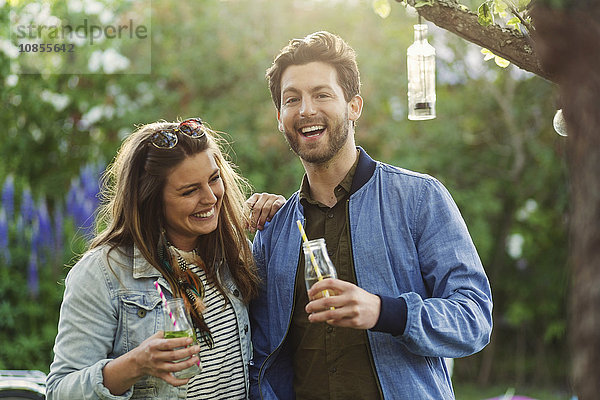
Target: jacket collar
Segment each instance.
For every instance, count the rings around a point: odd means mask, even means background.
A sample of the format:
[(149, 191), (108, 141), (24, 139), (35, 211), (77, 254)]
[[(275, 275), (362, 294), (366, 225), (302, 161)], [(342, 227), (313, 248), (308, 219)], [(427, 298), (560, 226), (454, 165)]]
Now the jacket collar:
[(142, 255), (139, 249), (134, 244), (133, 249), (133, 277), (136, 279), (145, 278), (149, 278), (162, 277), (161, 273), (149, 263), (146, 260)]
[(366, 153), (362, 147), (358, 146), (359, 152), (359, 159), (355, 174), (353, 180), (350, 192), (350, 195), (354, 194), (358, 190), (367, 183), (372, 176), (375, 170), (376, 166), (376, 162)]

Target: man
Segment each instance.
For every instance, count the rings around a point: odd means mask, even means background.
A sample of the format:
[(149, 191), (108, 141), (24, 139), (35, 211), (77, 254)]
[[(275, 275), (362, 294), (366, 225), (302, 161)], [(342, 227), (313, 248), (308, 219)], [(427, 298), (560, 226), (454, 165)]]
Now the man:
[[(354, 141), (355, 123), (361, 115), (363, 102), (359, 94), (360, 82), (354, 51), (339, 37), (327, 32), (318, 32), (301, 39), (294, 39), (279, 54), (266, 74), (277, 111), (278, 125), (292, 149), (300, 158), (306, 172), (299, 191), (292, 196), (254, 240), (253, 251), (262, 280), (262, 293), (250, 306), (255, 359), (251, 362), (251, 397), (264, 399), (323, 398), (350, 399), (454, 399), (449, 374), (442, 357), (464, 357), (479, 351), (488, 343), (492, 326), (490, 285), (460, 213), (446, 189), (434, 178), (374, 161)], [(339, 279), (325, 279), (315, 284), (307, 293), (304, 282), (304, 260), (297, 220), (303, 221), (309, 239), (324, 237)], [(324, 290), (329, 290), (334, 296), (318, 296)]]

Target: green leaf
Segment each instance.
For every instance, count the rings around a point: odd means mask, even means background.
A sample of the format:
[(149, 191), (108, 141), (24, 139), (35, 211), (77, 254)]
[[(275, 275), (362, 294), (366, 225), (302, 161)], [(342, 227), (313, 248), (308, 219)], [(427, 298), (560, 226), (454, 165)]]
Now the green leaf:
[(499, 67), (504, 68), (508, 67), (510, 64), (511, 63), (507, 60), (498, 56), (495, 56), (494, 59), (495, 62)]
[(516, 1), (517, 9), (518, 11), (522, 11), (526, 9), (529, 5), (531, 1), (532, 0), (514, 0)]
[(433, 5), (433, 1), (418, 1), (414, 6), (415, 8), (419, 8), (425, 6), (431, 6)]
[(494, 18), (489, 6), (490, 5), (486, 2), (480, 5), (477, 12), (478, 16), (478, 21), (480, 25), (484, 26), (488, 26), (494, 23)]
[(487, 61), (493, 58), (495, 62), (499, 67), (504, 68), (509, 67), (507, 66), (511, 63), (507, 60), (498, 56), (497, 56), (488, 49), (482, 47), (481, 52), (481, 53), (485, 55), (484, 60), (485, 61)]
[(566, 327), (566, 323), (562, 320), (557, 320), (559, 321), (554, 321), (549, 323), (544, 334), (544, 341), (547, 343), (553, 340), (557, 340), (565, 336)]
[(391, 6), (388, 0), (373, 0), (372, 6), (376, 14), (378, 14), (381, 18), (385, 18), (384, 19), (388, 17), (391, 11)]
[(519, 26), (520, 20), (518, 17), (514, 17), (512, 18), (506, 22), (506, 24), (514, 29), (518, 29), (520, 30)]
[(503, 0), (494, 0), (493, 3), (493, 13), (497, 14), (502, 17), (505, 17), (507, 14), (506, 9), (507, 11), (507, 5), (505, 1)]
[(515, 327), (531, 322), (533, 318), (533, 314), (532, 305), (526, 303), (518, 300), (516, 300), (511, 304), (509, 304), (505, 317), (509, 324)]
[(482, 48), (481, 51), (481, 53), (485, 55), (484, 60), (485, 61), (487, 61), (495, 57), (495, 55), (489, 50), (485, 48)]

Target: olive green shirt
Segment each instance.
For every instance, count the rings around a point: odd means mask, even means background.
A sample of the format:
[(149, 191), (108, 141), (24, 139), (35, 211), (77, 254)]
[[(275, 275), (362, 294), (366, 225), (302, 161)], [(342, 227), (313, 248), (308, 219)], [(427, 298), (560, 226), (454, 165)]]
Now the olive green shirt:
[[(294, 390), (298, 399), (377, 399), (381, 397), (369, 347), (366, 331), (348, 328), (333, 327), (325, 323), (310, 323), (305, 309), (308, 299), (304, 278), (304, 255), (301, 249), (295, 288), (295, 301), (288, 339), (294, 366)], [(330, 208), (312, 199), (307, 176), (304, 177), (300, 190), (300, 201), (304, 208), (306, 220), (305, 229), (308, 239), (325, 238), (328, 254), (337, 271), (338, 278), (356, 284), (356, 279), (353, 265), (347, 215), (347, 204), (353, 179), (358, 162), (358, 158), (344, 179), (334, 190), (337, 201), (336, 205)]]

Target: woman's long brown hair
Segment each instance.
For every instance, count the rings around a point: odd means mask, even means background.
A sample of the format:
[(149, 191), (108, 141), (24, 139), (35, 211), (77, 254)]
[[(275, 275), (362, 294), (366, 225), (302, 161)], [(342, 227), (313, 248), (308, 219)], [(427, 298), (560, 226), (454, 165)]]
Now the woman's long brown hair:
[(156, 130), (176, 128), (177, 123), (157, 122), (140, 127), (124, 141), (112, 164), (106, 170), (102, 180), (101, 198), (102, 202), (96, 221), (97, 234), (90, 244), (90, 249), (107, 244), (114, 250), (136, 246), (146, 260), (166, 278), (177, 297), (182, 297), (193, 315), (194, 309), (171, 273), (165, 267), (159, 257), (158, 245), (164, 224), (163, 199), (162, 195), (168, 174), (186, 158), (207, 150), (211, 151), (219, 168), (225, 189), (216, 230), (199, 238), (198, 246), (199, 254), (206, 267), (207, 278), (215, 284), (220, 292), (225, 293), (214, 267), (221, 261), (226, 261), (233, 279), (246, 303), (258, 293), (258, 277), (245, 231), (248, 221), (248, 211), (245, 204), (246, 195), (250, 187), (246, 180), (237, 173), (234, 166), (224, 155), (221, 149), (225, 142), (218, 134), (204, 125), (205, 135), (201, 139), (191, 138), (177, 131), (178, 143), (173, 149), (158, 149), (149, 140)]

